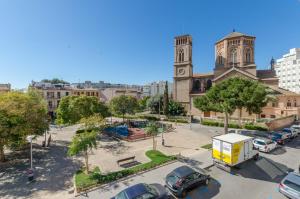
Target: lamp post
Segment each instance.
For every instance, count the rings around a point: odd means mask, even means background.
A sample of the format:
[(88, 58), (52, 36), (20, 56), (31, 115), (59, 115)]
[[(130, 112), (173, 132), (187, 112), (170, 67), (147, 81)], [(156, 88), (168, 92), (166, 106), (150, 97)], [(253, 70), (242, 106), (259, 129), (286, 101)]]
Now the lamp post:
[(28, 137), (27, 135), (27, 141), (30, 142), (30, 169), (32, 170), (33, 167), (32, 162), (32, 141), (34, 137), (33, 135), (29, 135)]
[(26, 137), (27, 141), (30, 142), (30, 169), (28, 169), (27, 173), (28, 177), (28, 181), (33, 181), (34, 177), (33, 167), (32, 160), (32, 141), (34, 137), (33, 135), (30, 135)]

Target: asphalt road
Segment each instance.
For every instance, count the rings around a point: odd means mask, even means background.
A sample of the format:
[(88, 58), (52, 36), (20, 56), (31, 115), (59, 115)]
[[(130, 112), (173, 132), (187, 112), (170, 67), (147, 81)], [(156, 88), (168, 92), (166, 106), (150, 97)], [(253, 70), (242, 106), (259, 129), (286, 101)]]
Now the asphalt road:
[[(278, 192), (278, 184), (286, 174), (289, 171), (298, 169), (298, 165), (300, 164), (300, 136), (298, 138), (268, 154), (261, 153), (261, 158), (257, 161), (249, 161), (241, 166), (241, 168), (235, 170), (230, 173), (224, 171), (218, 168), (214, 167), (209, 168), (208, 171), (212, 177), (212, 180), (208, 186), (201, 186), (188, 193), (186, 199), (207, 199), (211, 198), (222, 199), (282, 199), (286, 198), (282, 194)], [(159, 183), (164, 184), (164, 179), (165, 175), (175, 168), (188, 163), (176, 162), (175, 163), (147, 172), (118, 183), (113, 183), (103, 188), (95, 190), (86, 195), (82, 195), (77, 198), (84, 199), (88, 198), (97, 199), (108, 199), (127, 187), (140, 182), (151, 183)], [(195, 157), (195, 162), (199, 162), (203, 158), (199, 157)], [(199, 167), (204, 167), (205, 164), (198, 164)], [(209, 152), (204, 155), (208, 156)]]

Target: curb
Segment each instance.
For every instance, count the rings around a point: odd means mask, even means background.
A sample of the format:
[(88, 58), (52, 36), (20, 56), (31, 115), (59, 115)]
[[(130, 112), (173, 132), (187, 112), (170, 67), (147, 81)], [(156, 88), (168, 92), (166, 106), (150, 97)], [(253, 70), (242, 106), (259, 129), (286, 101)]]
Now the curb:
[(148, 170), (142, 171), (125, 177), (109, 183), (96, 185), (91, 186), (90, 190), (88, 187), (86, 191), (77, 192), (77, 190), (75, 182), (75, 174), (73, 178), (74, 180), (74, 196), (77, 197), (83, 195), (88, 195), (86, 194), (97, 189), (100, 189), (106, 186), (110, 185), (114, 183), (118, 183), (122, 181), (126, 180), (132, 177), (145, 173), (159, 168), (176, 162), (179, 160), (175, 159), (177, 160), (173, 160), (158, 166), (150, 169)]

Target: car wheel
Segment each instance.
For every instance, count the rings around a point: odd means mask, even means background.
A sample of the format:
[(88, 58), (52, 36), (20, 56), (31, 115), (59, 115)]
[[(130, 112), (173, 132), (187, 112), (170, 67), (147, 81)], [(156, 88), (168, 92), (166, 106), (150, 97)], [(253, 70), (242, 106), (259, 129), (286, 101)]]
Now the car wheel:
[(256, 154), (253, 159), (256, 161), (257, 159), (258, 161), (259, 155), (259, 154)]

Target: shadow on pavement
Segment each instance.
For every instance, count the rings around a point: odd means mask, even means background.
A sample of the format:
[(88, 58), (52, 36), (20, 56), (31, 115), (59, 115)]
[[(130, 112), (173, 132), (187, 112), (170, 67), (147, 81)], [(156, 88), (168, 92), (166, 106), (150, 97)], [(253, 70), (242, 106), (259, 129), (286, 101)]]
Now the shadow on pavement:
[(286, 147), (280, 146), (278, 146), (278, 147), (274, 149), (274, 150), (270, 152), (270, 154), (275, 155), (281, 155), (287, 152), (285, 148)]
[(199, 188), (194, 189), (188, 193), (188, 195), (184, 198), (187, 199), (209, 199), (215, 197), (220, 191), (221, 184), (216, 180), (217, 179), (212, 178), (208, 186), (203, 185), (198, 187)]
[(68, 142), (60, 141), (56, 141), (54, 145), (54, 142), (51, 147), (46, 149), (38, 145), (33, 145), (33, 165), (35, 169), (35, 181), (30, 183), (28, 181), (26, 174), (26, 170), (30, 167), (29, 162), (29, 151), (27, 150), (23, 151), (23, 153), (18, 154), (18, 157), (21, 161), (14, 164), (8, 164), (5, 166), (0, 166), (0, 171), (1, 176), (0, 185), (0, 198), (14, 198), (25, 197), (32, 198), (32, 194), (39, 190), (52, 192), (65, 191), (67, 192), (73, 186), (72, 179), (74, 173), (80, 168), (81, 164), (80, 162), (67, 157), (67, 148)]
[(293, 171), (293, 170), (282, 164), (265, 157), (260, 157), (259, 160), (255, 161), (251, 160), (244, 163), (238, 168), (240, 169), (233, 169), (232, 173), (230, 174), (241, 176), (246, 178), (250, 178), (259, 180), (272, 182), (277, 183), (279, 183), (287, 174), (289, 172)]
[(299, 136), (295, 138), (290, 141), (291, 142), (286, 143), (286, 146), (291, 148), (300, 149), (300, 135), (297, 135)]

